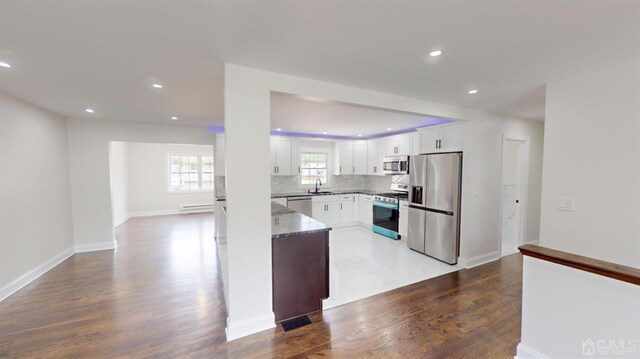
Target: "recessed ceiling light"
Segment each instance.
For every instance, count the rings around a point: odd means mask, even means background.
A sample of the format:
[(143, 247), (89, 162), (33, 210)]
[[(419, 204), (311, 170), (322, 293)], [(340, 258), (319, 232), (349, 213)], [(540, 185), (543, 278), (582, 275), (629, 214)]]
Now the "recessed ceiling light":
[(362, 137), (362, 134), (359, 134), (356, 136), (361, 137)]
[(325, 135), (329, 133), (327, 132), (323, 132), (324, 135), (325, 133)]
[(94, 113), (94, 110), (90, 108), (86, 108), (85, 111), (85, 112), (90, 113)]
[(387, 131), (391, 131), (392, 129), (391, 128), (387, 128)]
[(155, 83), (151, 85), (153, 86), (152, 87), (159, 89), (162, 89), (163, 87), (163, 85)]
[(479, 91), (476, 89), (471, 89), (473, 90), (469, 90), (468, 93), (469, 94), (475, 94)]
[(430, 54), (431, 57), (436, 57), (441, 55), (442, 53), (442, 51), (440, 50), (433, 50), (435, 51), (431, 51)]
[(173, 116), (172, 115), (171, 120), (178, 120), (178, 117), (177, 116)]
[(282, 131), (282, 129), (280, 128), (275, 129), (278, 131)]
[(0, 61), (0, 67), (9, 68), (11, 68), (11, 65), (9, 63), (2, 61)]

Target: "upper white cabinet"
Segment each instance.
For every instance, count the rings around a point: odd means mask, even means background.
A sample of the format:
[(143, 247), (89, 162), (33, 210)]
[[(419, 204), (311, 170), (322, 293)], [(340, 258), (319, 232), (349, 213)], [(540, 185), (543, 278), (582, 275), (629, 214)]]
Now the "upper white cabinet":
[(355, 141), (353, 147), (353, 160), (354, 174), (362, 175), (367, 174), (368, 152), (367, 141)]
[(385, 154), (386, 156), (403, 155), (411, 155), (411, 138), (407, 135), (399, 135), (397, 136), (393, 136), (386, 139), (386, 149)]
[(386, 149), (384, 140), (368, 140), (367, 143), (367, 175), (378, 175), (383, 176), (383, 161)]
[(271, 175), (292, 175), (292, 144), (291, 139), (282, 137), (271, 137)]
[(353, 141), (341, 141), (337, 143), (337, 156), (336, 174), (353, 174), (355, 170), (353, 163), (353, 155), (354, 145)]
[(217, 176), (225, 176), (225, 135), (221, 134), (216, 135), (216, 140), (214, 156), (214, 174)]
[(432, 153), (444, 152), (463, 151), (464, 134), (464, 124), (448, 124), (446, 125), (436, 126), (424, 128), (419, 130), (420, 134), (420, 153)]

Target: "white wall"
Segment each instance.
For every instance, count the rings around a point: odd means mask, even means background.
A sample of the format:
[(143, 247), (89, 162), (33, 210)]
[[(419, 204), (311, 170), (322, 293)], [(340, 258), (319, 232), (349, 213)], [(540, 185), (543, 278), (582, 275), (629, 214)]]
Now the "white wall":
[(503, 150), (503, 162), (502, 177), (503, 185), (512, 185), (517, 186), (519, 183), (518, 176), (519, 153), (521, 142), (517, 141), (508, 140), (504, 141)]
[(75, 243), (81, 250), (114, 248), (114, 240), (111, 207), (109, 164), (109, 141), (160, 143), (184, 143), (210, 145), (215, 144), (215, 135), (207, 129), (199, 127), (139, 124), (95, 119), (68, 119), (69, 158), (73, 220), (73, 231)]
[(529, 257), (524, 257), (521, 343), (518, 345), (517, 358), (583, 358), (583, 341), (590, 340), (598, 344), (601, 350), (607, 350), (611, 345), (611, 341), (629, 348), (630, 352), (619, 354), (612, 352), (596, 352), (595, 357), (607, 357), (636, 358), (640, 357), (640, 311), (638, 307), (640, 295), (640, 286)]
[[(542, 192), (541, 245), (590, 257), (640, 268), (640, 61), (581, 75), (547, 84), (546, 109), (544, 174)], [(575, 213), (556, 210), (558, 197), (575, 198)]]
[(110, 147), (109, 159), (110, 163), (110, 180), (112, 207), (112, 215), (115, 227), (127, 220), (129, 216), (129, 183), (128, 160), (129, 156), (128, 149), (128, 144), (125, 142), (111, 142)]
[[(270, 246), (267, 239), (270, 232), (269, 193), (269, 100), (271, 91), (307, 96), (407, 112), (419, 113), (458, 120), (468, 120), (465, 136), (463, 209), (461, 239), (461, 262), (471, 264), (498, 258), (500, 245), (501, 167), (501, 146), (503, 133), (512, 133), (530, 138), (532, 151), (529, 185), (531, 210), (527, 217), (531, 217), (526, 235), (528, 239), (537, 238), (536, 213), (540, 178), (543, 124), (539, 122), (523, 120), (503, 115), (398, 96), (384, 93), (226, 64), (225, 69), (225, 83), (226, 179), (228, 218), (229, 310), (227, 338), (232, 339), (272, 326), (271, 319), (271, 259)], [(252, 153), (266, 164), (250, 172), (239, 163)], [(252, 174), (252, 182), (242, 177)], [(253, 226), (246, 226), (249, 221)]]
[(179, 205), (190, 204), (214, 204), (214, 195), (213, 190), (206, 192), (185, 193), (169, 192), (168, 187), (169, 180), (168, 175), (168, 155), (190, 155), (213, 156), (213, 145), (163, 144), (141, 143), (128, 143), (128, 149), (129, 157), (128, 161), (129, 205), (128, 209), (131, 216), (177, 213)]
[(536, 242), (539, 238), (539, 220), (543, 135), (544, 123), (518, 119), (483, 119), (465, 121), (465, 134), (463, 168), (463, 183), (461, 221), (461, 263), (466, 266), (472, 266), (499, 258), (501, 243), (500, 227), (502, 222), (501, 217), (502, 195), (501, 183), (502, 169), (502, 135), (529, 139), (530, 147), (528, 197), (524, 242)]
[(0, 93), (0, 287), (0, 300), (29, 281), (29, 272), (39, 267), (46, 267), (54, 261), (62, 260), (73, 253), (72, 225), (66, 123), (64, 119), (54, 114)]

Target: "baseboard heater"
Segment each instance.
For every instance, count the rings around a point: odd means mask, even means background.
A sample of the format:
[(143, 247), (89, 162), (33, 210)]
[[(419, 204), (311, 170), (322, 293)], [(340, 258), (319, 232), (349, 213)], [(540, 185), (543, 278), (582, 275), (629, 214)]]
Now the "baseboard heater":
[(214, 204), (195, 204), (191, 205), (180, 205), (179, 208), (182, 211), (204, 210), (212, 210), (215, 208)]

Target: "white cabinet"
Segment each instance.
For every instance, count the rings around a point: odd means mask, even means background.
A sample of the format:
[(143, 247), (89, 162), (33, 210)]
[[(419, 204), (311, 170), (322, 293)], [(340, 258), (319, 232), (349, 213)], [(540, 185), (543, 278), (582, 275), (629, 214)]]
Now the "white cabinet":
[(368, 152), (367, 141), (355, 141), (353, 145), (353, 166), (354, 170), (353, 174), (363, 175), (367, 174)]
[(360, 197), (360, 209), (359, 214), (360, 218), (359, 221), (366, 225), (372, 225), (373, 213), (373, 203), (372, 205), (373, 196), (369, 195), (365, 195), (361, 194)]
[(221, 134), (216, 135), (216, 140), (214, 156), (214, 174), (217, 176), (225, 176), (225, 135)]
[(342, 198), (339, 203), (339, 223), (344, 224), (353, 223), (353, 199), (351, 195), (349, 196), (341, 196)]
[(351, 195), (336, 195), (318, 196), (312, 198), (312, 217), (317, 220), (327, 225), (334, 225), (349, 224), (357, 221), (357, 218), (354, 218), (354, 202), (356, 202), (354, 198), (355, 195), (349, 194)]
[(291, 141), (291, 161), (292, 175), (297, 175), (301, 174), (301, 165), (300, 160), (301, 144), (299, 139), (293, 138)]
[(410, 155), (416, 155), (420, 154), (421, 144), (421, 136), (419, 132), (415, 132), (408, 135), (410, 137), (411, 143), (411, 150)]
[(406, 240), (406, 238), (408, 231), (408, 209), (409, 211), (408, 201), (400, 201), (399, 216), (399, 233), (402, 239)]
[(337, 144), (338, 159), (336, 169), (336, 174), (354, 174), (353, 155), (354, 146), (353, 141), (342, 141)]
[(271, 175), (292, 175), (292, 147), (290, 139), (281, 137), (271, 137)]
[(460, 124), (446, 124), (448, 125), (435, 126), (422, 129), (419, 130), (420, 134), (421, 149), (419, 153), (430, 153), (463, 151), (464, 131), (464, 125)]
[(367, 175), (376, 175), (383, 176), (383, 162), (385, 154), (385, 140), (368, 140), (367, 143)]
[(386, 149), (385, 154), (386, 156), (403, 155), (410, 155), (411, 151), (411, 138), (407, 135), (397, 135), (399, 136), (394, 136), (387, 138), (386, 143)]

